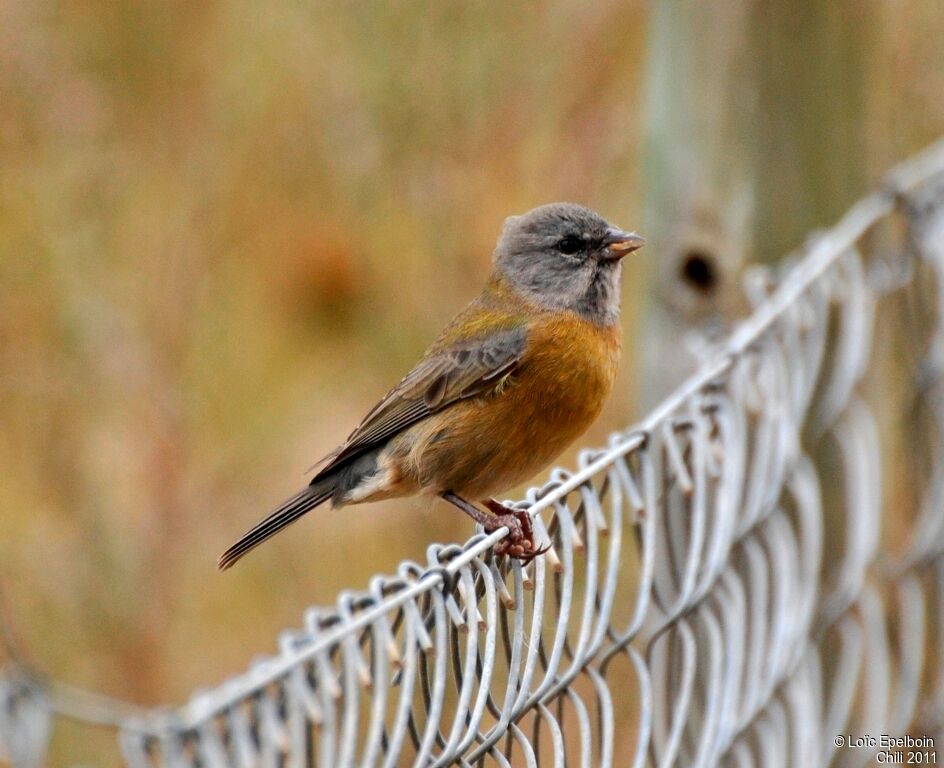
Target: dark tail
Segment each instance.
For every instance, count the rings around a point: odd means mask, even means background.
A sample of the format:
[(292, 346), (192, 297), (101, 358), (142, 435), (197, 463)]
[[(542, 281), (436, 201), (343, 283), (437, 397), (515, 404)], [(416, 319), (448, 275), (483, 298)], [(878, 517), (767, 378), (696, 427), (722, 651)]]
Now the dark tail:
[(333, 479), (329, 482), (317, 482), (287, 500), (274, 511), (251, 529), (221, 555), (218, 561), (218, 567), (222, 570), (229, 568), (244, 555), (261, 543), (298, 519), (307, 512), (329, 499), (335, 491), (336, 486)]

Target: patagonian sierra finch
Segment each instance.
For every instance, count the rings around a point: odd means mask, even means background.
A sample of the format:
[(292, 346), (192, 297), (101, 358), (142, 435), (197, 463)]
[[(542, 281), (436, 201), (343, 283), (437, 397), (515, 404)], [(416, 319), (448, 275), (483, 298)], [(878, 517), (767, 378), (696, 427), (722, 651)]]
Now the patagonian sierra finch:
[[(507, 526), (509, 532), (495, 552), (528, 559), (542, 552), (534, 543), (530, 517), (522, 510), (511, 510), (492, 498), (528, 479), (547, 466), (588, 427), (599, 413), (614, 380), (620, 355), (621, 331), (619, 321), (621, 258), (645, 244), (641, 236), (615, 228), (589, 209), (571, 203), (553, 203), (507, 219), (493, 255), (493, 270), (481, 294), (453, 319), (412, 370), (380, 400), (340, 447), (323, 459), (309, 485), (252, 528), (219, 558), (219, 567), (228, 568), (249, 551), (320, 504), (330, 500), (332, 507), (422, 493), (441, 496), (491, 531)], [(487, 512), (471, 502), (479, 499)]]

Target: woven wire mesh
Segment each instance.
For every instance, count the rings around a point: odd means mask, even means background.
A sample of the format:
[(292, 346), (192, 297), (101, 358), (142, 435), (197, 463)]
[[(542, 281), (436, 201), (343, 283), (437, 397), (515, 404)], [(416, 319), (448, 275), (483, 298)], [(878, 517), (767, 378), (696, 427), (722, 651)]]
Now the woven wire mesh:
[[(613, 435), (607, 448), (582, 452), (575, 472), (559, 469), (517, 505), (532, 510), (538, 538), (554, 546), (530, 564), (493, 557), (491, 549), (504, 533), (478, 534), (463, 546), (430, 545), (425, 564), (406, 562), (391, 576), (376, 576), (365, 591), (342, 593), (333, 608), (310, 608), (300, 629), (282, 633), (279, 653), (215, 689), (199, 693), (181, 710), (125, 718), (119, 723), (122, 751), (129, 766), (232, 766), (569, 765), (800, 766), (869, 764), (879, 746), (841, 751), (833, 741), (838, 734), (944, 734), (944, 176), (944, 146), (937, 146), (893, 172), (887, 189), (860, 202), (832, 229), (813, 236), (804, 251), (773, 270), (754, 270), (746, 283), (756, 310), (724, 343), (711, 347), (700, 370), (635, 429)], [(43, 688), (11, 676), (0, 682), (0, 733), (26, 766), (48, 736), (50, 705)]]

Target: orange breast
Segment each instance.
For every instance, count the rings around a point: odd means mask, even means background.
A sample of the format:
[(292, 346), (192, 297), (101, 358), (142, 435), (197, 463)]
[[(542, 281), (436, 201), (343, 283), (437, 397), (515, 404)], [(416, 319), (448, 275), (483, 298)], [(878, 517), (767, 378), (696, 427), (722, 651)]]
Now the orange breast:
[(582, 433), (598, 415), (615, 379), (620, 352), (620, 327), (600, 328), (571, 313), (540, 314), (529, 326), (526, 352), (519, 367), (492, 394), (458, 404), (414, 427), (409, 474), (413, 474), (419, 486), (434, 493), (448, 489), (475, 500), (496, 495), (529, 479), (546, 467)]

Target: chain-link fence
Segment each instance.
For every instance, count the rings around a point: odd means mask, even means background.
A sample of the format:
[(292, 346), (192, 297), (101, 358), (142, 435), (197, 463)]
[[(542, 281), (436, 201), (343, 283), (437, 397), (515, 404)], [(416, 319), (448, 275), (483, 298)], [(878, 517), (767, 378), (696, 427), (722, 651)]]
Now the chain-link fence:
[(859, 202), (833, 229), (813, 235), (804, 250), (772, 271), (754, 271), (746, 282), (755, 310), (684, 385), (635, 428), (612, 436), (608, 448), (582, 452), (577, 472), (559, 470), (518, 505), (532, 511), (538, 537), (554, 546), (530, 564), (494, 558), (490, 549), (505, 534), (478, 535), (462, 546), (431, 545), (426, 564), (404, 563), (395, 576), (375, 576), (366, 591), (342, 593), (334, 608), (311, 608), (301, 629), (282, 634), (279, 653), (174, 711), (115, 715), (113, 706), (9, 670), (0, 681), (0, 745), (16, 765), (40, 765), (55, 713), (117, 726), (129, 766), (235, 766), (564, 765), (801, 766), (874, 764), (887, 750), (881, 736), (911, 737), (915, 751), (932, 756), (944, 733), (944, 151), (939, 144), (895, 171), (884, 190)]

